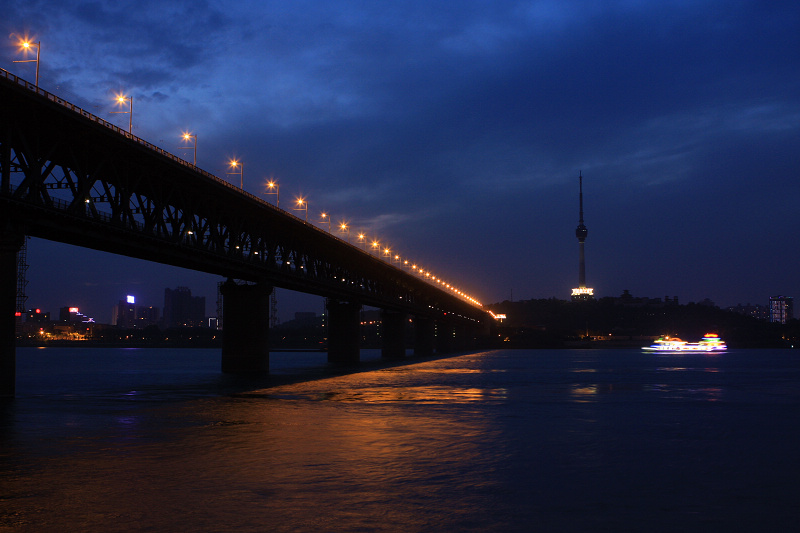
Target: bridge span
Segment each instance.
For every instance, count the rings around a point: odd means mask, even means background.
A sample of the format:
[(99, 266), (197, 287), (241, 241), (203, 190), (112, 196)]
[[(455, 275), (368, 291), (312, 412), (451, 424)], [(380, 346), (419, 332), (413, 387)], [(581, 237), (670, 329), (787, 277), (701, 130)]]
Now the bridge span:
[(263, 372), (269, 369), (269, 297), (274, 286), (326, 297), (328, 320), (328, 359), (333, 362), (358, 362), (360, 309), (365, 305), (383, 309), (383, 355), (389, 359), (405, 355), (404, 330), (410, 317), (415, 327), (414, 353), (425, 354), (465, 349), (487, 330), (492, 318), (477, 304), (455, 290), (434, 285), (408, 270), (385, 261), (246, 192), (36, 86), (0, 69), (0, 396), (14, 395), (15, 346), (16, 255), (27, 235), (219, 275), (229, 280), (223, 284), (223, 372)]

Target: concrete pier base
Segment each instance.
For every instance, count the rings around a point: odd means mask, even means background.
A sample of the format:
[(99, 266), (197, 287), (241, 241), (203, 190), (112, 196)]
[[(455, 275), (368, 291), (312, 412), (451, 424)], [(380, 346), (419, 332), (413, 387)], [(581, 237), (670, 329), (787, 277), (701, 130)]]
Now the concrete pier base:
[(405, 338), (406, 314), (401, 312), (396, 311), (382, 310), (381, 317), (381, 323), (382, 345), (381, 354), (383, 359), (394, 360), (405, 358)]
[(360, 316), (361, 304), (356, 302), (343, 302), (328, 298), (326, 305), (328, 316), (328, 330), (327, 335), (328, 343), (328, 361), (332, 363), (345, 364), (351, 364), (360, 362)]
[(273, 287), (267, 284), (240, 285), (229, 279), (221, 287), (223, 298), (223, 331), (222, 354), (222, 372), (238, 374), (251, 373), (267, 373), (269, 369), (269, 325), (270, 297)]
[(4, 233), (0, 231), (0, 399), (15, 397), (16, 367), (15, 340), (17, 280), (17, 255), (24, 242), (24, 236), (10, 232)]

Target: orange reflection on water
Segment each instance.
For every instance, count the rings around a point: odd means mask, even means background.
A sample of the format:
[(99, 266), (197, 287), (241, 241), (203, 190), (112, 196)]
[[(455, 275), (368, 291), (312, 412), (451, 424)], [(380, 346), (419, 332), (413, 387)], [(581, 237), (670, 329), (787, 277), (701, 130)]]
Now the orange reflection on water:
[(495, 401), (502, 400), (507, 397), (507, 390), (503, 388), (491, 389), (451, 387), (430, 385), (430, 386), (378, 388), (363, 388), (342, 390), (320, 391), (315, 391), (303, 393), (293, 393), (289, 391), (272, 391), (265, 393), (268, 398), (287, 400), (307, 400), (349, 402), (380, 403), (401, 402), (428, 403), (461, 403)]

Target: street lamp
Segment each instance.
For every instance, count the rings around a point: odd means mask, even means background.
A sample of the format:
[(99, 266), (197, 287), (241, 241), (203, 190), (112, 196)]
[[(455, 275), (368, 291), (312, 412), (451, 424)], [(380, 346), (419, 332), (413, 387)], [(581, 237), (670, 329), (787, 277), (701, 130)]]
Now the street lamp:
[(128, 97), (122, 94), (118, 94), (116, 98), (118, 104), (123, 105), (126, 103), (129, 103), (129, 111), (112, 111), (111, 113), (129, 114), (129, 133), (132, 133), (132, 100), (133, 100), (132, 96)]
[(349, 244), (349, 227), (346, 222), (347, 221), (341, 221), (339, 224), (339, 232), (347, 235), (346, 239)]
[(375, 240), (373, 240), (371, 244), (372, 249), (376, 251), (376, 255), (378, 255), (380, 252), (380, 245), (379, 241)]
[(294, 208), (295, 211), (299, 211), (301, 210), (305, 211), (305, 220), (307, 223), (308, 219), (308, 202), (302, 197), (297, 197), (296, 200), (296, 208)]
[(39, 84), (39, 65), (41, 45), (39, 41), (34, 43), (25, 39), (19, 42), (20, 47), (27, 55), (27, 52), (31, 47), (35, 46), (37, 51), (36, 54), (36, 59), (17, 60), (11, 61), (15, 63), (35, 62), (36, 64), (35, 84), (38, 88)]
[[(267, 182), (266, 186), (268, 190), (265, 194), (276, 194), (276, 207), (279, 207), (279, 184), (274, 180), (271, 179)], [(273, 190), (274, 188), (274, 192), (272, 192)]]
[(367, 241), (366, 236), (363, 232), (359, 232), (358, 236), (357, 237), (357, 242), (362, 243), (365, 251), (366, 251), (366, 245)]
[[(193, 140), (194, 155), (193, 158), (193, 166), (196, 166), (197, 146), (197, 134), (191, 134), (187, 132), (182, 132), (182, 138), (186, 141)], [(187, 149), (190, 147), (181, 147)]]
[(328, 230), (330, 234), (331, 228), (331, 221), (330, 217), (327, 213), (323, 211), (320, 215), (321, 218), (320, 223), (329, 225), (328, 226)]
[[(240, 178), (240, 189), (243, 190), (243, 163), (234, 158), (229, 161), (230, 167), (234, 170), (226, 174), (233, 175), (239, 174)], [(236, 168), (240, 168), (238, 172), (235, 171)]]

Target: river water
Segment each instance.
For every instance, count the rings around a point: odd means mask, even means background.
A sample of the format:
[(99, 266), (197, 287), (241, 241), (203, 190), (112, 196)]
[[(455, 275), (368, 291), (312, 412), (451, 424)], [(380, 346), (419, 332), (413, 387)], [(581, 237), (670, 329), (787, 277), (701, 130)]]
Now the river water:
[(219, 350), (180, 349), (24, 348), (18, 350), (17, 399), (0, 407), (0, 531), (279, 531), (512, 531), (584, 532), (797, 531), (800, 516), (800, 350), (741, 350), (718, 355), (652, 355), (633, 350), (498, 350), (445, 358), (413, 359), (394, 367), (380, 364), (378, 352), (361, 352), (366, 363), (348, 375), (326, 365), (324, 353), (272, 353), (272, 376), (245, 380), (219, 374)]

